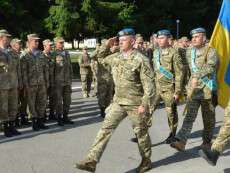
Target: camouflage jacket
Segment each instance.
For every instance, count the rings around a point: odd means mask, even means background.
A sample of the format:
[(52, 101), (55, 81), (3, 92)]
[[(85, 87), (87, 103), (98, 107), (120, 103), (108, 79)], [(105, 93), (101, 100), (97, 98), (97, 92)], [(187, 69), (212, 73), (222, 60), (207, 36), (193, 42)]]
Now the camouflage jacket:
[(49, 85), (49, 75), (48, 66), (46, 62), (46, 59), (41, 51), (37, 50), (37, 51), (33, 53), (28, 49), (27, 49), (21, 53), (20, 59), (22, 75), (23, 85), (25, 87), (41, 85), (46, 85), (47, 88)]
[(90, 58), (88, 54), (89, 53), (85, 54), (82, 54), (82, 56), (80, 56), (79, 61), (80, 70), (80, 74), (87, 74), (91, 72), (91, 68), (90, 70), (91, 66), (91, 63)]
[(0, 84), (0, 88), (1, 90), (4, 89), (10, 89), (9, 71), (9, 65), (11, 57), (9, 55), (8, 51), (5, 49), (6, 50), (0, 49), (0, 82), (1, 80)]
[[(171, 91), (175, 93), (180, 94), (182, 89), (183, 70), (183, 66), (181, 58), (178, 53), (174, 48), (170, 47), (163, 49), (155, 49), (153, 55), (153, 64), (154, 66), (155, 78), (157, 90), (164, 91)], [(157, 65), (157, 54), (159, 51), (159, 60), (160, 66), (164, 68), (164, 69), (172, 74), (172, 78), (169, 78), (160, 71), (158, 66)]]
[(49, 68), (48, 72), (49, 70), (49, 86), (52, 87), (54, 86), (54, 70), (55, 60), (53, 56), (52, 52), (48, 54), (47, 54), (43, 52), (46, 62)]
[(70, 56), (68, 51), (64, 50), (55, 50), (53, 53), (54, 59), (55, 57), (54, 72), (54, 82), (56, 86), (57, 84), (62, 86), (71, 85), (72, 83), (72, 79), (73, 73)]
[[(205, 46), (201, 48), (196, 50), (195, 66), (199, 69), (198, 70), (197, 72), (194, 72), (192, 65), (192, 48), (187, 49), (186, 55), (187, 61), (189, 65), (190, 74), (191, 74), (188, 84), (187, 89), (188, 95), (190, 94), (188, 93), (192, 91), (196, 93), (194, 93), (194, 98), (201, 98), (210, 99), (212, 96), (212, 90), (204, 84), (201, 80), (202, 78), (207, 77), (208, 79), (212, 79), (216, 74), (216, 73), (218, 58), (216, 50), (213, 48), (208, 48), (208, 46)], [(191, 83), (192, 78), (197, 78), (198, 80), (198, 86), (194, 89), (192, 88)]]
[(146, 57), (137, 50), (133, 50), (133, 52), (129, 56), (125, 58), (122, 53), (118, 52), (109, 56), (105, 58), (104, 63), (110, 65), (115, 86), (115, 90), (114, 101), (121, 105), (142, 105), (148, 108), (151, 104), (151, 100), (155, 94), (155, 90), (153, 82), (153, 73), (150, 67), (149, 62)]

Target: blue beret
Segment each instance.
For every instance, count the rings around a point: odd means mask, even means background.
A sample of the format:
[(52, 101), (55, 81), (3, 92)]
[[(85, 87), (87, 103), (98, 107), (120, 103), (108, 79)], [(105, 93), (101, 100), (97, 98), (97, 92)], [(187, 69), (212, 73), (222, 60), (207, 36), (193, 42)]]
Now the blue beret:
[(119, 37), (129, 35), (135, 35), (135, 33), (134, 29), (130, 28), (124, 28), (126, 29), (122, 29), (122, 30), (118, 32), (118, 35)]
[(206, 30), (204, 28), (200, 27), (195, 29), (194, 29), (190, 31), (190, 35), (192, 36), (193, 34), (200, 33), (206, 33)]
[(169, 30), (165, 29), (161, 30), (160, 29), (157, 33), (157, 37), (163, 35), (167, 36), (171, 36), (171, 32)]

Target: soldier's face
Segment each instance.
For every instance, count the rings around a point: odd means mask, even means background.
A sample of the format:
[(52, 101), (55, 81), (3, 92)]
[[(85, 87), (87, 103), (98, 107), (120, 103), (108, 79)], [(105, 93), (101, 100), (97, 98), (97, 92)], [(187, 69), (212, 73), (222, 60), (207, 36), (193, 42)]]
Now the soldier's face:
[(56, 49), (62, 50), (64, 47), (64, 42), (56, 42)]
[(44, 46), (44, 50), (48, 52), (49, 52), (53, 49), (52, 48), (51, 44), (45, 44)]
[(205, 44), (206, 38), (205, 34), (201, 33), (195, 33), (197, 34), (193, 34), (192, 39), (192, 45), (195, 47), (199, 47)]
[(125, 51), (124, 52), (129, 50), (132, 49), (135, 43), (135, 38), (132, 36), (122, 36), (120, 37), (119, 38), (119, 46), (121, 51)]
[(2, 36), (1, 38), (0, 36), (0, 41), (3, 46), (6, 47), (8, 46), (9, 42), (9, 38), (6, 36)]
[(21, 49), (21, 43), (19, 42), (15, 43), (12, 45), (12, 48), (16, 50), (16, 51), (20, 51)]
[(159, 47), (165, 47), (169, 45), (169, 38), (167, 36), (163, 35), (159, 36), (158, 36), (157, 40)]
[(31, 39), (31, 41), (30, 39), (28, 43), (30, 48), (37, 49), (39, 45), (39, 40), (37, 39)]

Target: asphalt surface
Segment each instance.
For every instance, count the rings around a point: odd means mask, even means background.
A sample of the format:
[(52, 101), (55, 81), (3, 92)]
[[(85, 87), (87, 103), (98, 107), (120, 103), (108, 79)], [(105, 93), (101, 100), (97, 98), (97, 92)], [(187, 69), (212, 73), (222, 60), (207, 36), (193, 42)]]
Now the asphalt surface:
[[(6, 138), (0, 132), (0, 173), (81, 173), (85, 172), (74, 168), (74, 163), (83, 159), (90, 147), (100, 127), (103, 120), (100, 116), (96, 98), (91, 98), (83, 99), (81, 95), (81, 88), (79, 82), (74, 82), (73, 89), (71, 111), (71, 117), (76, 124), (63, 127), (56, 126), (56, 122), (48, 122), (50, 129), (37, 132), (33, 132), (30, 127), (19, 129), (23, 135), (11, 138)], [(162, 142), (168, 135), (169, 131), (167, 123), (167, 117), (163, 107), (154, 112), (154, 118), (153, 125), (149, 131), (152, 141), (152, 163), (153, 169), (148, 173), (193, 173), (197, 172), (208, 173), (230, 173), (230, 147), (228, 146), (223, 154), (219, 159), (216, 167), (209, 166), (204, 160), (200, 158), (198, 154), (199, 146), (202, 143), (201, 136), (203, 125), (200, 112), (194, 125), (191, 136), (186, 147), (186, 151), (179, 153)], [(130, 140), (134, 135), (129, 120), (125, 119), (116, 130), (111, 139), (97, 167), (96, 173), (134, 173), (141, 160), (140, 156), (138, 152), (137, 144), (131, 142)], [(223, 110), (218, 107), (216, 111), (216, 125), (215, 134), (217, 134), (219, 129), (222, 124), (223, 116)], [(178, 106), (179, 120), (180, 118), (179, 127), (180, 127), (183, 119), (182, 114), (185, 105)]]

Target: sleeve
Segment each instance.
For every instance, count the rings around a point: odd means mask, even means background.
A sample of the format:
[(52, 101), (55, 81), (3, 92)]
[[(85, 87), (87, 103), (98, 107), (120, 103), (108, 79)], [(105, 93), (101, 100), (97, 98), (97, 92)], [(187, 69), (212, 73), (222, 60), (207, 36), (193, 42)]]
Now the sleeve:
[(25, 55), (21, 55), (20, 59), (21, 71), (22, 79), (22, 83), (24, 87), (28, 87), (29, 86), (28, 79), (28, 73), (27, 75), (28, 68), (27, 70), (28, 66), (28, 63)]
[(217, 66), (218, 58), (217, 52), (213, 49), (210, 50), (212, 51), (209, 51), (207, 59), (207, 61), (198, 72), (192, 75), (192, 77), (200, 79), (201, 78), (206, 77), (204, 76), (209, 76), (216, 71)]
[(49, 88), (49, 83), (50, 85), (49, 78), (49, 68), (48, 59), (47, 61), (46, 56), (45, 58), (43, 54), (42, 56), (44, 57), (41, 58), (44, 58), (43, 64), (44, 62), (43, 69), (45, 80), (46, 89), (47, 88)]
[(143, 86), (144, 94), (142, 100), (142, 105), (145, 107), (150, 108), (152, 106), (152, 102), (155, 95), (155, 90), (154, 79), (153, 72), (148, 61), (144, 60), (143, 61), (140, 68), (140, 76), (141, 82)]
[(71, 82), (73, 78), (73, 70), (71, 60), (70, 55), (67, 51), (67, 58), (69, 62), (70, 66), (69, 74), (70, 73), (69, 75), (70, 79)]
[(181, 56), (176, 52), (174, 55), (173, 60), (173, 66), (175, 77), (175, 94), (180, 94), (182, 89), (183, 81), (184, 74), (183, 71), (184, 68)]
[(18, 60), (17, 69), (18, 83), (18, 87), (21, 88), (23, 87), (22, 79), (22, 75), (21, 70), (20, 60)]

